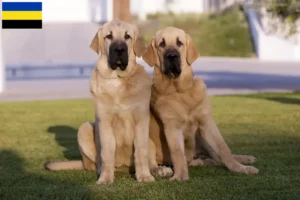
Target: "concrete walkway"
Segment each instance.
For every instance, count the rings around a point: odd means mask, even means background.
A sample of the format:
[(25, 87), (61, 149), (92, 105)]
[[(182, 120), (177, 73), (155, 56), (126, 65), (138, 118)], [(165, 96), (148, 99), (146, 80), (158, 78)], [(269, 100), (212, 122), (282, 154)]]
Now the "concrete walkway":
[[(253, 59), (210, 58), (200, 58), (192, 65), (196, 76), (202, 77), (208, 86), (208, 91), (210, 95), (241, 94), (264, 92), (289, 92), (300, 91), (300, 63), (263, 62)], [(0, 101), (17, 101), (40, 100), (65, 99), (84, 98), (91, 98), (89, 91), (89, 76), (85, 76), (81, 78), (55, 79), (39, 80), (40, 79), (30, 80), (16, 80), (7, 82), (6, 90), (7, 91), (0, 95)], [(146, 70), (152, 73), (152, 69), (147, 65)], [(138, 62), (146, 66), (146, 65), (140, 58)]]

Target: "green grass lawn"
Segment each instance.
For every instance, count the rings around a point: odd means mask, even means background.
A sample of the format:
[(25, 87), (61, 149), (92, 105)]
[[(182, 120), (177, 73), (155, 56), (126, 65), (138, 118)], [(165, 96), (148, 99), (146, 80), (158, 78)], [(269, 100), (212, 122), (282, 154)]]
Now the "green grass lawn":
[[(226, 13), (217, 15), (213, 17), (211, 16), (195, 14), (186, 14), (176, 15), (170, 14), (168, 15), (158, 14), (150, 16), (150, 19), (157, 19), (161, 21), (160, 29), (168, 26), (172, 26), (183, 29), (189, 34), (190, 34), (194, 42), (200, 53), (200, 56), (215, 56), (238, 57), (254, 57), (255, 55), (251, 40), (251, 36), (247, 21), (242, 11), (241, 11), (236, 7)], [(152, 37), (158, 29), (153, 29), (146, 32), (145, 36), (145, 40), (149, 42)]]
[(247, 175), (231, 173), (221, 166), (216, 167), (190, 168), (190, 180), (185, 182), (172, 182), (160, 179), (152, 183), (138, 183), (128, 174), (116, 173), (116, 182), (108, 186), (96, 185), (97, 174), (93, 172), (81, 171), (73, 171), (52, 172), (44, 170), (43, 163), (48, 160), (57, 160), (80, 159), (80, 154), (77, 148), (76, 139), (76, 132), (79, 125), (83, 122), (94, 119), (92, 100), (79, 100), (51, 101), (0, 103), (0, 200), (27, 199), (31, 200), (38, 199), (153, 199), (235, 199), (239, 200), (246, 199), (299, 199), (300, 193), (300, 92), (291, 94), (266, 94), (242, 96), (229, 96), (211, 97), (214, 109), (213, 113), (216, 121), (226, 141), (234, 153), (251, 154), (257, 157), (258, 161), (253, 165), (261, 170), (259, 175)]

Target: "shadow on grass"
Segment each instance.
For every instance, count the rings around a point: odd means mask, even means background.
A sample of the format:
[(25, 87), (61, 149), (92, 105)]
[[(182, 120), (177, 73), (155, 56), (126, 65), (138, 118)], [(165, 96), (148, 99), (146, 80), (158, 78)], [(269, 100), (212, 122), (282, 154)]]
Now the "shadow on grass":
[(55, 139), (59, 145), (65, 148), (64, 152), (63, 153), (65, 158), (69, 160), (81, 159), (80, 153), (78, 148), (77, 139), (77, 132), (78, 130), (66, 125), (57, 125), (53, 126), (50, 126), (47, 130), (48, 132), (53, 134), (55, 135)]
[(64, 180), (60, 180), (54, 176), (51, 178), (41, 174), (36, 174), (28, 172), (24, 169), (24, 159), (19, 156), (16, 152), (10, 150), (2, 149), (0, 152), (0, 175), (1, 179), (0, 184), (0, 200), (9, 199), (74, 199), (90, 199), (90, 192), (88, 188), (82, 185), (77, 184)]
[(285, 104), (287, 104), (300, 105), (300, 99), (295, 98), (281, 97), (267, 97), (269, 98), (265, 98), (265, 99), (278, 102)]
[(284, 104), (296, 105), (300, 105), (300, 92), (293, 92), (289, 93), (280, 93), (276, 94), (264, 93), (260, 94), (259, 96), (254, 94), (254, 95), (224, 95), (222, 96), (240, 97), (245, 98), (260, 99), (272, 101)]

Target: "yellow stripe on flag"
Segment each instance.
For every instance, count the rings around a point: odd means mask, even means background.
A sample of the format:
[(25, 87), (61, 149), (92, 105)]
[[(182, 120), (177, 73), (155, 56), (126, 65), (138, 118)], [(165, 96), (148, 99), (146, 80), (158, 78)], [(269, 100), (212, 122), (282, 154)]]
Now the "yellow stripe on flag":
[(40, 11), (2, 11), (2, 20), (42, 20), (42, 12)]

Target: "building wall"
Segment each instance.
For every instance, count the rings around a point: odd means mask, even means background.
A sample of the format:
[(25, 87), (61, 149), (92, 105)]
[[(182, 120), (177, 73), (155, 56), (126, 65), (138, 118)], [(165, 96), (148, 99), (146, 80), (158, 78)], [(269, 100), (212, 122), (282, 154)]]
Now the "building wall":
[(46, 22), (84, 22), (95, 21), (99, 22), (112, 20), (113, 16), (112, 0), (43, 0), (43, 21)]

